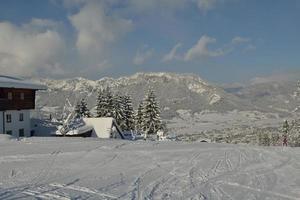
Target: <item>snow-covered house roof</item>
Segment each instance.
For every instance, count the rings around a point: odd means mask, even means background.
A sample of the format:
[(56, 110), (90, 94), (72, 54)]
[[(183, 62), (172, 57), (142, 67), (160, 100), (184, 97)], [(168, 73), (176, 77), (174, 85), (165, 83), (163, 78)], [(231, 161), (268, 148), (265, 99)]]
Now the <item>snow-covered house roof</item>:
[(1, 75), (0, 76), (0, 88), (8, 88), (25, 89), (41, 90), (45, 90), (48, 88), (44, 85), (35, 83), (22, 79), (14, 77), (7, 76)]
[(121, 129), (118, 126), (114, 119), (115, 118), (107, 117), (103, 117), (99, 118), (83, 118), (84, 122), (88, 125), (92, 126), (94, 130), (93, 131), (92, 136), (102, 138), (119, 138), (124, 139)]

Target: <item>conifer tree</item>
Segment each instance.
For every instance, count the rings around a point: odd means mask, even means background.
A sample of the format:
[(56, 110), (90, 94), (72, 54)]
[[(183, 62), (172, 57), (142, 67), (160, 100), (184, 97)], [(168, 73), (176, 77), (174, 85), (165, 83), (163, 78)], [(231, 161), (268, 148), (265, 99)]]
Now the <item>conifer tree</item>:
[(106, 117), (114, 117), (114, 108), (115, 104), (114, 101), (114, 97), (109, 87), (107, 87), (106, 92), (107, 103), (106, 110)]
[(274, 146), (278, 145), (278, 143), (280, 139), (279, 134), (277, 133), (273, 133), (271, 136), (271, 144)]
[(81, 112), (80, 103), (78, 102), (75, 107), (75, 111), (74, 109), (75, 114), (75, 118), (80, 118), (81, 116)]
[(162, 122), (160, 116), (160, 109), (153, 90), (149, 89), (148, 93), (144, 99), (143, 104), (143, 109), (142, 111), (143, 115), (142, 126), (144, 132), (145, 130), (146, 135), (149, 134), (156, 134), (156, 132), (160, 129), (161, 129)]
[(113, 116), (114, 108), (114, 100), (113, 95), (109, 87), (108, 87), (103, 90), (100, 90), (98, 95), (97, 102), (97, 106), (96, 104), (97, 110), (97, 117), (115, 117)]
[(270, 138), (268, 134), (263, 132), (260, 132), (259, 135), (259, 145), (264, 146), (270, 146)]
[(107, 99), (105, 95), (105, 91), (102, 89), (100, 89), (98, 93), (97, 101), (96, 106), (96, 117), (105, 117), (107, 111), (106, 106), (107, 108)]
[(135, 114), (135, 128), (138, 132), (142, 131), (143, 115), (143, 104), (142, 100), (139, 104)]
[(122, 96), (121, 96), (117, 94), (113, 96), (112, 114), (112, 116), (116, 121), (119, 126), (123, 129), (124, 129), (124, 108), (122, 102)]
[(284, 135), (288, 136), (289, 129), (289, 125), (287, 120), (286, 119), (283, 125), (283, 131)]
[(291, 146), (295, 147), (299, 147), (300, 145), (300, 127), (299, 120), (293, 120), (291, 124), (289, 130), (288, 142)]
[(134, 130), (134, 111), (132, 103), (132, 100), (130, 96), (128, 95), (124, 95), (122, 99), (124, 101), (122, 101), (124, 112), (124, 126), (123, 130), (128, 130), (126, 131)]
[(80, 103), (76, 105), (75, 111), (76, 115), (76, 117), (91, 117), (91, 115), (89, 109), (87, 108), (87, 104), (84, 98), (82, 99), (81, 99)]

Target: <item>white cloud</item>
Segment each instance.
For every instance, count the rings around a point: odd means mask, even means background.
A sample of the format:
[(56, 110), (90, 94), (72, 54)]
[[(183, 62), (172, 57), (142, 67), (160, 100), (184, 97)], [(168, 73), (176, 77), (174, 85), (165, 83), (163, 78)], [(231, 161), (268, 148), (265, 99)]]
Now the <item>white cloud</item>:
[(105, 49), (107, 44), (113, 42), (122, 35), (132, 29), (133, 25), (131, 20), (124, 19), (117, 16), (112, 15), (108, 15), (104, 7), (100, 2), (92, 1), (87, 1), (87, 3), (81, 8), (79, 12), (69, 17), (71, 23), (75, 28), (77, 32), (77, 37), (76, 46), (79, 51), (82, 55), (96, 54), (100, 54)]
[(133, 59), (133, 63), (136, 65), (140, 65), (144, 64), (147, 60), (151, 58), (153, 54), (153, 50), (151, 49), (147, 49), (147, 47), (144, 47), (142, 50), (138, 50), (136, 53), (135, 57)]
[(244, 51), (248, 52), (246, 51), (252, 51), (256, 50), (256, 46), (252, 44), (248, 44), (245, 48)]
[(130, 10), (136, 12), (155, 11), (155, 12), (160, 11), (165, 11), (163, 12), (169, 11), (173, 11), (184, 8), (185, 4), (189, 2), (191, 0), (128, 0), (128, 5), (127, 5)]
[(200, 10), (205, 12), (210, 10), (214, 9), (219, 0), (197, 0), (197, 3), (198, 7)]
[(241, 36), (237, 36), (233, 38), (231, 42), (233, 43), (231, 44), (236, 44), (247, 43), (251, 41), (249, 38), (239, 37)]
[[(184, 56), (184, 60), (186, 61), (190, 61), (195, 59), (199, 59), (212, 57), (216, 57), (223, 56), (239, 48), (245, 48), (245, 50), (254, 50), (256, 47), (254, 45), (250, 44), (251, 39), (249, 38), (245, 38), (238, 36), (234, 37), (230, 42), (224, 45), (223, 46), (213, 50), (208, 49), (209, 44), (213, 44), (216, 43), (216, 39), (205, 35), (204, 34), (193, 47), (188, 50)], [(244, 46), (247, 45), (246, 47)]]
[(215, 50), (209, 50), (208, 47), (209, 44), (216, 43), (216, 39), (205, 35), (204, 34), (192, 48), (188, 50), (184, 57), (185, 62), (186, 61), (189, 61), (195, 59), (210, 57), (217, 57), (226, 54), (226, 52), (225, 50), (220, 48)]
[(61, 37), (57, 31), (53, 30), (49, 27), (55, 24), (53, 23), (49, 24), (50, 20), (41, 27), (43, 20), (37, 19), (33, 19), (30, 23), (17, 26), (8, 22), (0, 22), (0, 70), (2, 74), (25, 76), (29, 76), (44, 73), (53, 74), (58, 73), (62, 73), (63, 71), (59, 62), (64, 52), (65, 48), (64, 40)]
[(250, 80), (250, 84), (252, 85), (256, 84), (260, 84), (274, 82), (282, 82), (291, 81), (295, 81), (299, 80), (300, 71), (299, 73), (299, 71), (285, 72), (280, 71), (282, 72), (277, 72), (267, 76), (256, 77)]
[(177, 43), (171, 50), (169, 53), (163, 56), (162, 61), (165, 62), (171, 61), (173, 60), (180, 59), (180, 56), (176, 54), (178, 49), (179, 48), (183, 45), (181, 43)]

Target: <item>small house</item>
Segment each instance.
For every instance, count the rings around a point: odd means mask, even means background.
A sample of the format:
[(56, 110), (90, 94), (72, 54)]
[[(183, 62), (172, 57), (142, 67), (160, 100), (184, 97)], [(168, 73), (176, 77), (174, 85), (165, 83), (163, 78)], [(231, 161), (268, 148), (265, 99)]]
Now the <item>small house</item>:
[(30, 111), (35, 109), (35, 96), (37, 90), (45, 90), (46, 86), (34, 83), (17, 78), (13, 77), (5, 76), (0, 75), (0, 134), (6, 134), (11, 135), (17, 137), (31, 136)]
[(108, 117), (102, 117), (100, 118), (83, 118), (84, 122), (89, 126), (92, 126), (93, 128), (92, 137), (105, 138), (114, 138), (125, 139), (123, 135), (122, 131), (117, 124), (114, 118)]

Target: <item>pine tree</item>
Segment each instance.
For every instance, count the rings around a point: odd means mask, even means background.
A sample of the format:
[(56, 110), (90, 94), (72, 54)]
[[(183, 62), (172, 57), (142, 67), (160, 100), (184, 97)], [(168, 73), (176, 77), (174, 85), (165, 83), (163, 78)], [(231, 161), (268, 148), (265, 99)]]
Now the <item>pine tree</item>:
[(123, 129), (124, 129), (124, 108), (122, 102), (122, 96), (121, 96), (117, 94), (113, 96), (112, 114), (112, 116), (116, 121), (119, 126)]
[(258, 134), (258, 145), (263, 146), (270, 146), (271, 140), (268, 134), (269, 133), (267, 133), (260, 131)]
[(123, 100), (122, 102), (124, 110), (124, 126), (123, 130), (125, 130), (129, 131), (134, 130), (134, 110), (132, 104), (132, 100), (130, 96), (128, 95), (124, 95), (122, 99)]
[(109, 87), (107, 87), (106, 90), (106, 95), (107, 101), (106, 99), (107, 103), (105, 113), (105, 117), (114, 117), (114, 105), (115, 107), (114, 103), (115, 105), (114, 101), (114, 97)]
[(84, 98), (82, 99), (81, 99), (80, 103), (76, 105), (75, 109), (75, 113), (76, 117), (91, 117), (91, 115), (89, 109), (87, 108), (87, 104)]
[(162, 122), (160, 116), (160, 109), (153, 90), (149, 90), (148, 93), (144, 99), (143, 104), (143, 109), (142, 111), (143, 115), (142, 126), (144, 132), (145, 130), (146, 135), (151, 134), (156, 134), (159, 129), (161, 129)]
[(284, 135), (286, 135), (287, 136), (290, 128), (289, 127), (288, 121), (286, 119), (283, 125), (283, 131)]
[(142, 131), (143, 115), (143, 103), (142, 101), (140, 102), (135, 114), (135, 128), (138, 132)]
[(273, 133), (271, 136), (271, 143), (273, 146), (277, 146), (280, 139), (280, 137), (278, 133)]
[(289, 129), (288, 142), (291, 145), (289, 146), (298, 147), (300, 146), (300, 127), (299, 120), (293, 120), (291, 124)]
[(81, 112), (80, 103), (77, 103), (75, 107), (75, 111), (74, 109), (75, 114), (75, 118), (80, 118), (81, 116)]
[(297, 83), (297, 91), (294, 92), (296, 93), (294, 93), (297, 105), (295, 109), (295, 111), (300, 111), (300, 79)]
[(107, 111), (106, 110), (107, 103), (107, 99), (105, 95), (105, 91), (101, 89), (100, 89), (98, 93), (97, 101), (96, 106), (96, 117), (105, 117)]
[(114, 101), (113, 96), (109, 87), (108, 87), (103, 90), (100, 90), (98, 94), (96, 107), (97, 113), (97, 117), (113, 117), (114, 103)]
[(263, 136), (263, 144), (266, 146), (270, 146), (270, 141), (271, 143), (270, 138), (268, 133), (264, 133)]

